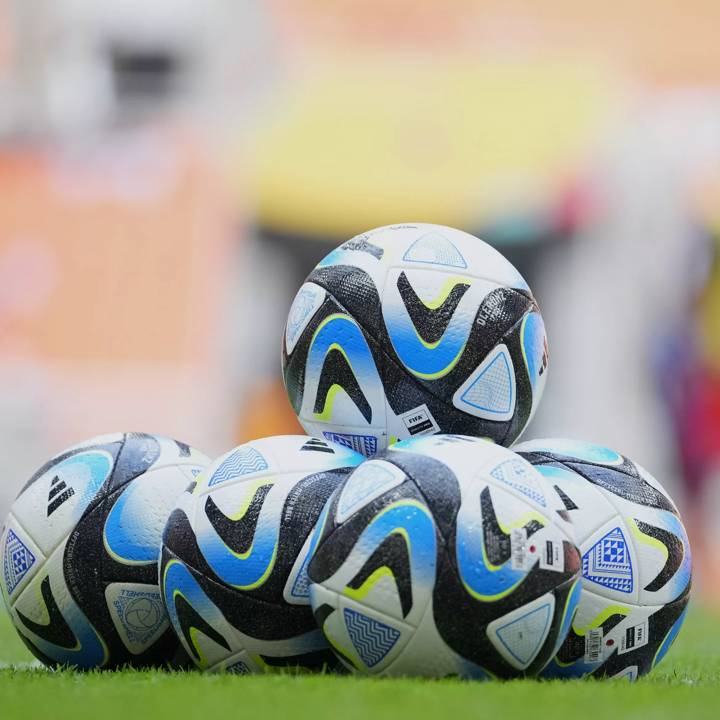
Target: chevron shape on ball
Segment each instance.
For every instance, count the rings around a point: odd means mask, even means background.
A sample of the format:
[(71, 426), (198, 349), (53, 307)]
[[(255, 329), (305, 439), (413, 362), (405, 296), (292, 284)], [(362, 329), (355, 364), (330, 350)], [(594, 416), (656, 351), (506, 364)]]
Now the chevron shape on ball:
[(341, 389), (348, 395), (368, 424), (372, 423), (372, 409), (359, 383), (344, 351), (336, 347), (331, 347), (323, 362), (313, 411), (316, 417), (323, 420), (328, 420), (332, 419), (333, 400), (336, 392)]
[(439, 305), (430, 307), (418, 296), (411, 284), (405, 272), (401, 272), (397, 280), (397, 288), (409, 316), (419, 336), (427, 343), (437, 343), (445, 333), (459, 304), (469, 287), (469, 283), (450, 280), (441, 292)]
[(346, 607), (343, 614), (348, 634), (360, 658), (367, 667), (373, 667), (383, 660), (396, 644), (401, 634), (398, 630), (364, 614)]

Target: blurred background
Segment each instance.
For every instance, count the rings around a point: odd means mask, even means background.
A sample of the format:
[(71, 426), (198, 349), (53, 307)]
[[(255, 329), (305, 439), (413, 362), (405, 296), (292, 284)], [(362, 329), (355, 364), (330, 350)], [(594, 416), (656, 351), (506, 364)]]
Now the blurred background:
[(172, 435), (215, 455), (252, 436), (299, 430), (279, 380), (280, 339), (289, 303), (308, 271), (332, 246), (370, 227), (409, 220), (454, 225), (492, 242), (525, 273), (543, 310), (550, 339), (551, 368), (542, 408), (525, 437), (566, 436), (606, 443), (640, 462), (666, 484), (682, 507), (695, 550), (698, 582), (705, 598), (720, 602), (720, 564), (711, 550), (720, 540), (720, 73), (718, 0), (631, 0), (621, 3), (508, 0), (0, 0), (0, 516), (31, 472), (62, 447), (99, 433), (133, 429)]

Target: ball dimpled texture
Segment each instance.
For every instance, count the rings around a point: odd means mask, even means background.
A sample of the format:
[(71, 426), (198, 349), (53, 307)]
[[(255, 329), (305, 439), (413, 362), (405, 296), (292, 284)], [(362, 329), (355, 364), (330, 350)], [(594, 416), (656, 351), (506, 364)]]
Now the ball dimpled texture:
[(340, 660), (351, 671), (369, 674), (477, 678), (528, 676), (536, 675), (556, 652), (569, 627), (579, 593), (580, 560), (569, 522), (539, 473), (510, 450), (476, 438), (438, 435), (399, 442), (355, 470), (333, 496), (327, 521), (309, 566), (311, 604), (317, 621)]
[(19, 635), (35, 656), (49, 666), (73, 666), (81, 669), (186, 664), (188, 660), (172, 630), (159, 593), (157, 563), (163, 527), (177, 499), (210, 460), (184, 443), (163, 437), (138, 433), (120, 433), (93, 438), (59, 454), (37, 471), (16, 498), (0, 535), (3, 569), (1, 585), (5, 602)]
[(308, 598), (307, 562), (317, 538), (315, 528), (323, 523), (325, 503), (349, 470), (365, 458), (347, 447), (307, 436), (282, 436), (253, 441), (236, 448), (217, 459), (200, 478), (192, 492), (184, 493), (169, 519), (164, 533), (161, 569), (163, 595), (175, 631), (199, 668), (210, 671), (226, 670), (242, 674), (284, 668), (320, 669), (337, 664), (314, 620)]
[(582, 556), (583, 589), (576, 616), (565, 642), (544, 673), (548, 677), (578, 677), (591, 674), (597, 677), (626, 677), (632, 680), (647, 673), (662, 660), (678, 633), (684, 619), (691, 586), (691, 555), (686, 532), (674, 503), (658, 481), (639, 465), (611, 449), (594, 444), (562, 439), (545, 439), (518, 444), (514, 449), (534, 466), (554, 488), (572, 518)]
[(369, 457), (399, 439), (441, 432), (486, 437), (506, 446), (515, 441), (529, 422), (542, 396), (547, 373), (548, 356), (544, 323), (537, 304), (525, 281), (511, 263), (482, 240), (464, 232), (439, 225), (411, 224), (383, 227), (358, 235), (329, 254), (309, 275), (291, 305), (283, 341), (283, 375), (290, 401), (304, 428), (310, 433), (347, 444)]

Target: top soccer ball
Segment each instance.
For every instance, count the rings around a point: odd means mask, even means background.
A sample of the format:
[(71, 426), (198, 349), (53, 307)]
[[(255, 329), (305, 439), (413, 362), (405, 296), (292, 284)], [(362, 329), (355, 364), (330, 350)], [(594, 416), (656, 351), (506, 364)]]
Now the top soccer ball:
[(283, 345), (284, 380), (292, 404), (306, 432), (348, 445), (369, 457), (399, 439), (440, 432), (487, 437), (508, 446), (523, 432), (542, 396), (547, 370), (547, 345), (543, 318), (528, 286), (513, 265), (481, 239), (448, 227), (418, 223), (384, 227), (359, 235), (332, 251), (310, 274), (294, 300), (288, 317)]

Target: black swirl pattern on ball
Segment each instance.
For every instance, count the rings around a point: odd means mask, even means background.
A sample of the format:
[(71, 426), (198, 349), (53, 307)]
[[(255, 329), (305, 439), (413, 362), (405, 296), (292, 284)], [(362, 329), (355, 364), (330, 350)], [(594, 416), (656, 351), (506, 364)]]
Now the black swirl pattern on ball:
[(617, 648), (592, 675), (599, 678), (614, 676), (632, 666), (636, 666), (638, 676), (644, 675), (652, 670), (655, 658), (668, 633), (686, 608), (689, 600), (689, 584), (678, 599), (661, 607), (648, 618), (648, 643), (636, 649), (620, 654)]
[[(150, 469), (160, 455), (161, 449), (159, 442), (154, 436), (143, 433), (127, 433), (122, 442), (102, 447), (109, 451), (115, 449), (115, 462), (112, 472), (96, 496), (96, 501), (89, 505), (68, 537), (63, 558), (63, 573), (72, 598), (103, 639), (108, 649), (108, 659), (105, 668), (112, 669), (128, 664), (138, 667), (167, 665), (170, 658), (178, 658), (179, 665), (186, 666), (188, 659), (178, 655), (179, 643), (171, 629), (167, 628), (149, 648), (138, 654), (131, 654), (119, 636), (105, 598), (105, 590), (110, 583), (134, 583), (152, 586), (157, 585), (157, 567), (154, 563), (134, 565), (119, 563), (106, 550), (103, 539), (103, 530), (109, 513), (130, 482)], [(178, 457), (182, 456), (182, 449), (178, 447)]]
[(49, 643), (54, 644), (62, 648), (73, 648), (76, 644), (77, 638), (63, 616), (52, 593), (49, 576), (42, 580), (40, 588), (41, 595), (48, 617), (48, 624), (37, 623), (29, 618), (16, 608), (16, 612), (21, 622), (28, 630)]
[(433, 343), (439, 340), (445, 332), (461, 300), (470, 286), (466, 283), (457, 283), (440, 306), (436, 308), (429, 308), (421, 301), (404, 272), (400, 272), (397, 282), (397, 288), (412, 322), (421, 338), (428, 343)]
[[(461, 501), (459, 484), (454, 474), (445, 464), (426, 456), (406, 451), (388, 450), (377, 457), (402, 468), (408, 479), (367, 504), (341, 523), (328, 525), (309, 567), (310, 579), (316, 583), (322, 583), (334, 575), (347, 560), (364, 530), (384, 508), (400, 500), (411, 498), (426, 504), (431, 511), (436, 525), (437, 539), (437, 571), (432, 600), (435, 625), (441, 637), (455, 652), (499, 677), (514, 677), (519, 672), (503, 658), (487, 636), (485, 629), (490, 622), (548, 593), (554, 593), (555, 603), (550, 632), (525, 674), (532, 675), (544, 666), (553, 654), (568, 595), (576, 582), (580, 569), (580, 559), (577, 549), (569, 542), (563, 541), (564, 573), (541, 569), (537, 561), (517, 588), (509, 595), (492, 602), (479, 602), (469, 595), (460, 577), (455, 553), (457, 516)], [(495, 548), (494, 556), (499, 562), (509, 558), (509, 539), (499, 526), (487, 493), (484, 511), (488, 543)], [(321, 627), (335, 609), (325, 605), (316, 608), (316, 620)], [(383, 557), (385, 567), (393, 564), (396, 568), (402, 561), (397, 560), (398, 546), (391, 561)], [(332, 500), (331, 516), (335, 517), (342, 490)], [(530, 534), (540, 529), (538, 521), (531, 521), (525, 527)], [(465, 442), (466, 438), (449, 436), (446, 442)], [(401, 600), (404, 615), (408, 605)], [(354, 577), (351, 587), (359, 586)]]
[[(377, 514), (390, 504), (403, 499), (411, 498), (420, 502), (424, 501), (416, 486), (412, 482), (406, 481), (367, 504), (340, 524), (328, 522), (308, 567), (308, 574), (313, 583), (322, 583), (336, 573), (346, 561), (364, 530)], [(329, 514), (331, 518), (336, 516), (338, 503), (341, 495), (340, 489), (333, 498)], [(397, 560), (398, 566), (402, 566), (403, 560)], [(332, 535), (332, 542), (327, 541)], [(406, 546), (403, 552), (407, 552)]]
[(216, 532), (226, 546), (235, 553), (240, 554), (246, 553), (252, 545), (256, 530), (258, 519), (264, 502), (271, 488), (271, 483), (258, 487), (245, 513), (237, 520), (230, 519), (218, 508), (212, 497), (208, 496), (205, 502), (205, 514)]
[(195, 659), (199, 661), (201, 659), (192, 638), (192, 631), (195, 630), (200, 632), (216, 643), (230, 652), (230, 647), (224, 637), (207, 622), (180, 593), (173, 600), (183, 636)]
[[(307, 354), (313, 333), (321, 321), (333, 312), (348, 313), (358, 321), (376, 364), (388, 403), (395, 414), (399, 415), (425, 403), (443, 431), (492, 437), (502, 443), (517, 436), (527, 422), (532, 409), (532, 385), (525, 369), (520, 333), (522, 321), (527, 313), (539, 310), (534, 300), (524, 292), (510, 288), (497, 288), (485, 297), (477, 311), (464, 351), (455, 366), (446, 376), (432, 380), (419, 378), (406, 370), (397, 355), (385, 327), (380, 296), (371, 277), (364, 270), (351, 266), (337, 265), (317, 268), (306, 279), (326, 289), (328, 297), (308, 325), (290, 356), (282, 348), (285, 384), (293, 406), (298, 414), (301, 408)], [(448, 400), (493, 348), (501, 342), (506, 345), (516, 371), (516, 406), (514, 416), (508, 421), (495, 421), (472, 416), (454, 407)], [(433, 324), (417, 328), (422, 336), (434, 336), (443, 328), (443, 315), (436, 315)]]
[(402, 616), (406, 618), (412, 608), (413, 601), (412, 596), (412, 583), (409, 554), (407, 543), (401, 536), (393, 534), (385, 538), (369, 557), (355, 576), (348, 582), (348, 588), (359, 589), (368, 578), (377, 570), (384, 567), (390, 571), (394, 580), (401, 605)]
[[(164, 553), (182, 561), (212, 602), (219, 608), (230, 624), (246, 635), (262, 641), (285, 640), (315, 630), (316, 626), (309, 605), (289, 604), (284, 600), (283, 593), (287, 580), (301, 550), (332, 493), (351, 470), (349, 467), (311, 474), (299, 481), (289, 492), (283, 506), (276, 558), (270, 574), (260, 586), (251, 590), (240, 590), (228, 585), (216, 575), (203, 556), (196, 539), (195, 533), (185, 513), (180, 508), (173, 512), (167, 524), (163, 539)], [(208, 516), (216, 530), (220, 527), (225, 543), (235, 543), (236, 551), (241, 552), (252, 544), (259, 514), (267, 497), (268, 487), (262, 494), (256, 492), (243, 519), (249, 518), (242, 531), (225, 524), (234, 522), (224, 517), (210, 497), (205, 502), (205, 507), (211, 510)], [(331, 655), (329, 650), (324, 656), (326, 664)], [(289, 657), (282, 664), (294, 664)]]
[(345, 391), (361, 413), (368, 424), (372, 423), (372, 410), (344, 354), (337, 349), (333, 348), (327, 354), (323, 362), (313, 412), (322, 413), (324, 409), (328, 394), (334, 385), (338, 385)]
[(650, 484), (640, 473), (632, 461), (624, 457), (621, 465), (610, 466), (579, 459), (573, 456), (543, 450), (543, 451), (525, 451), (518, 453), (533, 465), (544, 465), (573, 471), (591, 483), (617, 496), (634, 503), (670, 512), (677, 516), (677, 511), (667, 497)]
[[(561, 663), (570, 664), (582, 659), (585, 655), (586, 637), (577, 633), (572, 625), (566, 638), (556, 656)], [(604, 636), (625, 619), (625, 615), (615, 613), (606, 618), (598, 627), (602, 630)]]
[(685, 554), (685, 547), (682, 539), (673, 533), (661, 528), (657, 527), (636, 519), (635, 522), (639, 530), (643, 533), (657, 540), (663, 544), (667, 551), (667, 558), (663, 567), (658, 574), (644, 589), (647, 591), (656, 592), (666, 585), (673, 577), (682, 564)]
[(314, 628), (312, 614), (306, 605), (289, 605), (283, 602), (266, 602), (250, 594), (224, 584), (215, 574), (202, 555), (189, 521), (184, 513), (177, 511), (171, 518), (173, 525), (167, 535), (168, 543), (165, 549), (168, 557), (175, 557), (183, 563), (208, 597), (221, 611), (231, 625), (245, 635), (261, 640), (284, 640), (308, 632)]

